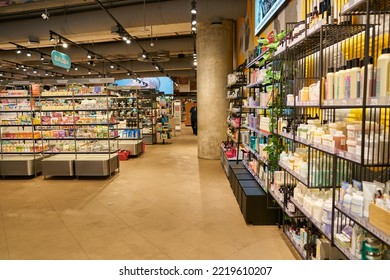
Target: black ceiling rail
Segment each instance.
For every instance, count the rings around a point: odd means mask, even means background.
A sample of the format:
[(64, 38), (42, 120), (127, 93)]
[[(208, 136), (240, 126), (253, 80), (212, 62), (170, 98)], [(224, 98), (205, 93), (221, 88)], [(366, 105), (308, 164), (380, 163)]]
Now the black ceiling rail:
[[(86, 47), (80, 44), (78, 44), (56, 32), (52, 30), (49, 30), (51, 36), (54, 35), (61, 39), (66, 41), (71, 44), (80, 48), (84, 50), (89, 54), (91, 54), (95, 56), (95, 58), (100, 58), (112, 64), (110, 65), (114, 65), (125, 70), (132, 75), (136, 76), (139, 81), (140, 76), (136, 73), (126, 67), (123, 66), (118, 63), (107, 58), (102, 55), (92, 51)], [(95, 71), (97, 70), (92, 70), (90, 69), (89, 70), (97, 72)], [(87, 67), (82, 66), (85, 68)]]
[[(139, 43), (137, 39), (128, 32), (126, 30), (121, 24), (110, 12), (99, 0), (95, 0), (100, 6), (110, 17), (116, 24), (118, 28), (121, 32), (123, 32), (134, 42), (139, 46), (142, 51), (142, 53), (147, 55), (147, 56), (151, 57), (150, 55), (143, 46)], [(173, 81), (172, 77), (166, 73), (163, 67), (153, 58), (152, 59), (152, 64), (155, 68), (157, 70)]]

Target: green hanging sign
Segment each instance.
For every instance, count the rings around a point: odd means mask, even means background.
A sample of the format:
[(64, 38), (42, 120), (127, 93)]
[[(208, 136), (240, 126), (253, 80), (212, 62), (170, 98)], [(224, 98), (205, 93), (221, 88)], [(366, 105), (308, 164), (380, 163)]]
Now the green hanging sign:
[(69, 69), (71, 68), (71, 60), (69, 56), (63, 53), (53, 50), (51, 54), (51, 59), (54, 65), (62, 68)]

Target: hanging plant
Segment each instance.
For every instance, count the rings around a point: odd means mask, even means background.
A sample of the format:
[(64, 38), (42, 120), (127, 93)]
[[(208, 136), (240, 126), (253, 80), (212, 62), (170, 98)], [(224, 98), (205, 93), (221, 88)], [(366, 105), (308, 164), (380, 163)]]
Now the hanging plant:
[[(279, 136), (275, 134), (277, 127), (278, 119), (282, 114), (284, 106), (283, 101), (283, 94), (285, 87), (284, 82), (283, 71), (279, 71), (275, 69), (267, 69), (264, 85), (270, 85), (266, 88), (270, 97), (267, 104), (270, 111), (269, 115), (270, 119), (269, 130), (271, 134), (268, 138), (268, 142), (264, 150), (268, 155), (268, 166), (271, 173), (271, 179), (273, 182), (273, 172), (279, 169), (279, 159), (280, 155), (285, 149), (283, 141)], [(270, 60), (271, 60), (273, 55), (280, 43), (286, 37), (286, 32), (282, 31), (270, 39), (259, 39), (259, 43), (263, 45), (266, 50), (265, 51), (261, 61), (259, 62), (259, 66), (263, 65)]]

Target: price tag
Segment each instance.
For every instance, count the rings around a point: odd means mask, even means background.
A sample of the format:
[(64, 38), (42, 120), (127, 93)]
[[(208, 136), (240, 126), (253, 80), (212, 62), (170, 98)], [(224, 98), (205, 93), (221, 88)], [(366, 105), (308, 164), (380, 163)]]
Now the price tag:
[(349, 160), (353, 159), (352, 158), (351, 154), (347, 152), (345, 152), (345, 158)]
[[(362, 105), (362, 101), (359, 97), (357, 100), (356, 98), (356, 105)], [(389, 100), (389, 102), (390, 102), (390, 101)]]
[(378, 103), (378, 99), (374, 98), (372, 98), (371, 101), (371, 105), (377, 105)]
[(328, 103), (329, 106), (333, 106), (333, 100), (329, 100)]
[(342, 105), (347, 105), (347, 100), (345, 99), (342, 100)]
[(327, 104), (328, 106), (328, 100), (324, 100), (323, 104), (326, 106)]

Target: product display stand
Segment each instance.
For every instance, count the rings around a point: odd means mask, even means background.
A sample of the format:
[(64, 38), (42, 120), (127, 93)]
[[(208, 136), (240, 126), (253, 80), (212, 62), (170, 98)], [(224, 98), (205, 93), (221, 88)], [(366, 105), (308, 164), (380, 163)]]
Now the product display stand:
[(119, 134), (119, 146), (120, 150), (130, 151), (130, 156), (139, 156), (143, 151), (143, 146), (142, 125), (143, 125), (142, 118), (144, 117), (139, 115), (140, 107), (139, 94), (140, 90), (139, 88), (129, 87), (108, 87), (112, 94), (119, 95), (113, 99), (112, 107), (114, 116), (119, 122), (118, 128)]
[[(275, 46), (276, 50), (268, 61), (272, 63), (272, 88), (266, 92), (272, 93), (268, 107), (272, 106), (271, 114), (261, 113), (262, 105), (250, 103), (257, 99), (256, 92), (248, 102), (248, 107), (259, 111), (260, 125), (256, 123), (255, 128), (249, 123), (257, 120), (255, 110), (248, 121), (249, 136), (245, 140), (249, 162), (243, 162), (248, 166), (255, 178), (264, 179), (256, 173), (263, 173), (268, 180), (268, 192), (279, 205), (283, 213), (283, 230), (303, 259), (353, 259), (376, 260), (389, 258), (390, 234), (390, 211), (383, 201), (389, 200), (390, 174), (389, 138), (390, 124), (388, 96), (389, 89), (382, 85), (389, 85), (390, 43), (388, 39), (390, 16), (390, 2), (382, 0), (380, 6), (373, 1), (341, 1), (345, 4), (334, 23), (323, 8), (321, 16), (310, 12), (312, 8), (305, 2), (306, 17), (302, 22), (287, 23), (286, 28), (290, 33)], [(262, 44), (260, 54), (247, 65), (267, 65), (261, 62), (262, 52), (270, 47)], [(264, 135), (261, 120), (262, 116), (270, 118), (269, 135)], [(270, 145), (270, 134), (278, 136), (278, 140)], [(250, 88), (258, 86), (257, 81), (248, 84)], [(262, 143), (261, 139), (266, 136), (268, 140)], [(265, 146), (262, 153), (259, 143)], [(334, 1), (329, 1), (329, 5), (335, 5)], [(352, 20), (352, 15), (360, 15)], [(265, 165), (269, 170), (260, 167)]]
[(42, 91), (35, 101), (39, 110), (40, 118), (39, 128), (46, 148), (44, 152), (44, 156), (51, 156), (42, 160), (42, 173), (45, 177), (50, 176), (109, 176), (119, 169), (118, 123), (113, 115), (112, 100), (118, 95), (113, 95), (107, 91), (104, 84), (113, 83), (113, 79), (92, 80), (84, 79), (73, 81), (69, 81), (66, 87), (53, 87), (48, 91)]
[(157, 140), (156, 137), (156, 128), (158, 113), (156, 98), (156, 91), (151, 89), (145, 89), (140, 92), (138, 97), (139, 103), (139, 117), (141, 121), (142, 125), (142, 130), (143, 140), (145, 144), (155, 144)]
[(243, 112), (242, 101), (244, 98), (244, 87), (246, 82), (243, 65), (241, 65), (238, 69), (231, 74), (228, 75), (227, 92), (227, 99), (229, 102), (229, 107), (227, 110), (227, 133), (226, 131), (227, 138), (221, 145), (221, 163), (227, 176), (229, 177), (229, 161), (236, 161), (237, 164), (243, 157), (241, 149), (242, 143), (242, 130), (246, 130), (241, 125), (241, 119), (245, 116), (245, 112)]
[(34, 111), (34, 103), (32, 95), (31, 83), (13, 82), (6, 88), (0, 91), (1, 108), (0, 109), (0, 163), (0, 175), (4, 177), (7, 176), (37, 176), (42, 170), (42, 158), (43, 160), (41, 138), (39, 132), (35, 130), (33, 124), (36, 120), (36, 115)]

